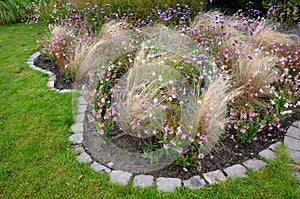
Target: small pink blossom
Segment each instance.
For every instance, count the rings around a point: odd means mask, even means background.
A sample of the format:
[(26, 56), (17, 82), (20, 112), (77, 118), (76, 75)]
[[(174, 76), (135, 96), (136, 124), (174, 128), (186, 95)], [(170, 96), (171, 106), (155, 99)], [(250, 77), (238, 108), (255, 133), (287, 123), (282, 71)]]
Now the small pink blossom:
[(243, 119), (247, 119), (247, 113), (245, 112), (241, 112), (241, 118)]
[(245, 133), (247, 131), (244, 129), (240, 129), (241, 134), (242, 133)]
[(177, 151), (180, 155), (183, 151), (183, 148), (179, 148), (181, 149), (177, 149)]
[(163, 148), (167, 150), (169, 148), (168, 144), (164, 143), (163, 146)]
[(104, 130), (102, 128), (99, 132), (100, 135), (104, 135)]

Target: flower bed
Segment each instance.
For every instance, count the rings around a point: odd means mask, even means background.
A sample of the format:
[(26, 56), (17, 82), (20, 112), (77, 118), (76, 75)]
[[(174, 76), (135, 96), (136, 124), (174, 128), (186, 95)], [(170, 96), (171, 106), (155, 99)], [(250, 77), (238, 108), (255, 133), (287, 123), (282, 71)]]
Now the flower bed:
[[(245, 145), (261, 137), (260, 133), (268, 131), (269, 140), (278, 137), (276, 129), (283, 133), (285, 129), (280, 125), (283, 119), (299, 107), (299, 56), (300, 48), (284, 34), (276, 32), (265, 26), (263, 20), (250, 19), (239, 13), (232, 17), (226, 17), (220, 13), (207, 13), (198, 15), (193, 22), (189, 22), (188, 6), (184, 6), (186, 12), (176, 12), (176, 19), (180, 16), (180, 21), (172, 21), (173, 10), (156, 10), (160, 23), (153, 23), (153, 19), (143, 23), (132, 23), (124, 18), (104, 24), (100, 38), (94, 36), (90, 28), (64, 29), (67, 36), (71, 35), (68, 49), (58, 48), (63, 56), (56, 56), (56, 61), (73, 69), (68, 72), (77, 75), (80, 85), (84, 82), (83, 93), (90, 106), (88, 120), (97, 128), (99, 145), (109, 143), (116, 143), (114, 140), (125, 136), (129, 143), (131, 138), (139, 146), (134, 149), (140, 153), (140, 158), (147, 159), (152, 166), (156, 164), (165, 165), (174, 162), (182, 167), (193, 167), (202, 170), (201, 160), (217, 148), (221, 138), (229, 138), (233, 141)], [(67, 20), (63, 20), (63, 27), (70, 27)], [(79, 15), (75, 21), (80, 25), (82, 19)], [(126, 151), (129, 147), (117, 146)], [(63, 39), (59, 44), (65, 45)], [(75, 20), (69, 20), (71, 25)], [(68, 57), (64, 52), (72, 55)], [(53, 34), (57, 40), (57, 34)]]

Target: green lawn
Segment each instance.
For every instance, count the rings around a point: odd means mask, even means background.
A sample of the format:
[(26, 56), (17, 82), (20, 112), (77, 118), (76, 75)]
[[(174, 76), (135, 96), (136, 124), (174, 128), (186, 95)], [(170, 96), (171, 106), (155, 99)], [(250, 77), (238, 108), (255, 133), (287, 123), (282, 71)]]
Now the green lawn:
[(278, 152), (278, 158), (274, 161), (269, 162), (269, 166), (256, 172), (248, 171), (248, 177), (241, 179), (233, 179), (227, 182), (192, 191), (183, 187), (171, 193), (161, 193), (154, 188), (140, 189), (135, 189), (130, 186), (122, 186), (111, 184), (106, 174), (93, 172), (88, 165), (82, 164), (76, 161), (72, 151), (68, 150), (72, 145), (67, 139), (70, 134), (69, 127), (72, 123), (73, 118), (72, 111), (72, 93), (59, 94), (46, 88), (47, 76), (37, 71), (33, 71), (26, 65), (25, 61), (36, 49), (36, 40), (41, 38), (46, 27), (45, 23), (31, 26), (24, 24), (16, 25), (0, 26), (0, 198), (281, 198), (300, 198), (297, 181), (291, 175), (292, 169), (282, 146)]

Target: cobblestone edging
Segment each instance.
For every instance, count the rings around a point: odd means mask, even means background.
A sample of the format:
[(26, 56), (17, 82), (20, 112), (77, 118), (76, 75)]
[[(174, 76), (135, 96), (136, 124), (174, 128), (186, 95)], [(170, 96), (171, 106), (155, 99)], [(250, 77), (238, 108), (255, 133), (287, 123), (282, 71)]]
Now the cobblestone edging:
[[(264, 160), (268, 160), (276, 158), (274, 152), (277, 146), (281, 144), (279, 141), (268, 148), (262, 151), (258, 154), (263, 160), (255, 159), (250, 159), (240, 164), (235, 164), (223, 169), (223, 171), (219, 170), (208, 172), (203, 174), (203, 179), (199, 176), (194, 176), (187, 180), (182, 180), (178, 178), (170, 178), (160, 177), (156, 179), (150, 175), (139, 174), (134, 176), (134, 174), (124, 171), (111, 169), (112, 165), (108, 164), (107, 166), (102, 165), (95, 161), (90, 156), (85, 150), (83, 144), (83, 137), (85, 113), (87, 110), (87, 103), (82, 96), (78, 98), (78, 104), (76, 113), (74, 118), (75, 122), (71, 127), (73, 134), (68, 138), (74, 145), (73, 150), (76, 155), (76, 159), (80, 162), (90, 164), (90, 167), (96, 172), (104, 172), (108, 174), (111, 182), (120, 184), (127, 185), (132, 178), (133, 180), (132, 187), (140, 187), (157, 186), (158, 190), (168, 192), (173, 191), (178, 187), (187, 187), (193, 189), (197, 189), (209, 184), (213, 184), (226, 181), (228, 178), (235, 177), (245, 177), (247, 169), (256, 170), (268, 165)], [(296, 121), (289, 128), (284, 138), (284, 143), (290, 156), (294, 163), (293, 166), (300, 168), (300, 121)], [(58, 90), (54, 88), (55, 75), (51, 72), (37, 68), (32, 62), (41, 54), (36, 53), (31, 55), (27, 61), (30, 67), (34, 69), (49, 74), (48, 87), (61, 93), (72, 91), (70, 90)], [(298, 179), (300, 185), (300, 171), (295, 171), (292, 175)]]

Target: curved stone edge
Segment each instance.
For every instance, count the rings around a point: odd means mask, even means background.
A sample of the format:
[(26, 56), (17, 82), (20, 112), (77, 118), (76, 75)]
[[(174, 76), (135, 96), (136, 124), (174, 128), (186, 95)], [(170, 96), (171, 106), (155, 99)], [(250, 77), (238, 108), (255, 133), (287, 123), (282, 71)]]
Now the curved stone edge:
[[(260, 152), (258, 155), (261, 159), (250, 159), (245, 161), (241, 164), (235, 164), (225, 168), (222, 170), (211, 171), (203, 174), (203, 179), (199, 176), (194, 176), (187, 180), (183, 180), (178, 178), (170, 178), (160, 177), (156, 179), (152, 175), (134, 174), (124, 171), (118, 170), (114, 170), (97, 162), (89, 156), (82, 145), (83, 140), (82, 136), (83, 134), (85, 113), (87, 109), (87, 103), (82, 95), (78, 99), (77, 113), (75, 117), (76, 123), (71, 126), (71, 129), (73, 133), (69, 138), (75, 145), (72, 150), (77, 154), (76, 160), (90, 164), (90, 167), (96, 172), (104, 172), (108, 174), (111, 182), (123, 185), (128, 185), (131, 179), (133, 181), (132, 186), (142, 188), (153, 186), (157, 187), (158, 190), (164, 192), (170, 192), (180, 187), (186, 187), (192, 189), (198, 189), (208, 185), (224, 182), (228, 179), (234, 177), (246, 177), (247, 169), (255, 171), (268, 165), (263, 159), (270, 160), (276, 158), (275, 150), (282, 142), (277, 142), (271, 145), (266, 149)], [(283, 143), (287, 146), (287, 150), (295, 164), (293, 166), (299, 167), (300, 161), (300, 121), (296, 121), (288, 130)], [(291, 174), (299, 180), (299, 170)], [(289, 138), (298, 139), (298, 146), (294, 139), (291, 144)], [(294, 151), (297, 146), (299, 151)]]
[(47, 85), (51, 90), (55, 90), (56, 92), (61, 93), (72, 92), (73, 90), (68, 89), (64, 89), (60, 90), (55, 88), (54, 85), (56, 78), (55, 74), (50, 71), (42, 69), (34, 65), (34, 61), (37, 57), (41, 55), (41, 53), (39, 52), (35, 52), (34, 54), (30, 55), (26, 62), (29, 66), (31, 69), (39, 71), (43, 73), (48, 74), (48, 80)]

